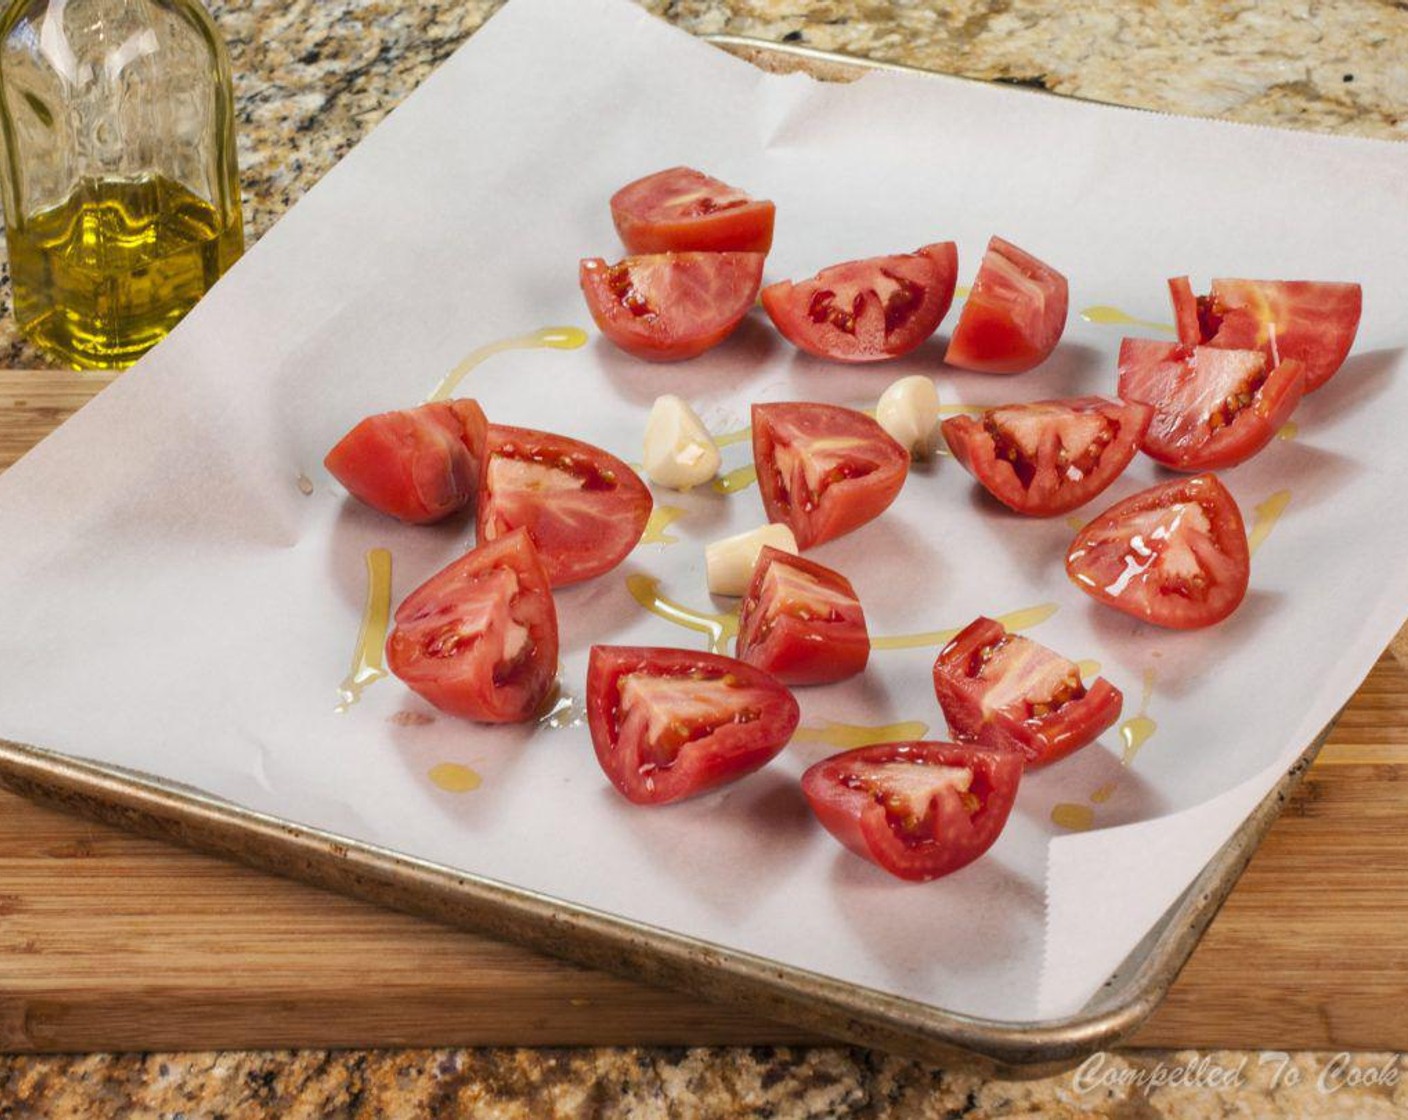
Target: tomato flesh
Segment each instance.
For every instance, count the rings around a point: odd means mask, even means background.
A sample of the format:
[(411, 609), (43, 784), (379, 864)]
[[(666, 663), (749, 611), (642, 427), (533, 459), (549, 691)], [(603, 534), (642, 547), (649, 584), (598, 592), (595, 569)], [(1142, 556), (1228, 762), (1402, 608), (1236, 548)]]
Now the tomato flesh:
[(396, 609), (394, 629), (385, 648), (389, 670), (439, 710), (471, 720), (492, 723), (521, 722), (532, 718), (555, 681), (558, 661), (558, 633), (555, 609), (545, 570), (526, 532), (521, 529), (467, 553), (420, 586)]
[(640, 540), (653, 506), (649, 490), (629, 466), (600, 448), (564, 436), (499, 425), (488, 426), (488, 456), (479, 498), (478, 529), (480, 542), (492, 542), (520, 527), (528, 531), (554, 588), (599, 576), (619, 564)]
[(690, 251), (713, 252), (733, 251), (766, 254), (771, 247), (775, 214), (773, 202), (753, 199), (743, 191), (690, 168), (680, 166), (646, 176), (618, 190), (610, 202), (614, 224), (629, 254), (642, 254)]
[(1205, 474), (1157, 485), (1114, 505), (1083, 528), (1068, 550), (1066, 565), (1070, 580), (1092, 597), (1144, 621), (1175, 629), (1194, 629), (1211, 625), (1229, 616), (1243, 600), (1249, 583), (1250, 556), (1244, 523), (1238, 505), (1214, 474)]
[(932, 880), (962, 868), (986, 852), (1000, 835), (1014, 804), (1023, 769), (1023, 757), (1019, 752), (976, 745), (938, 742), (903, 742), (877, 745), (841, 753), (810, 767), (802, 777), (802, 789), (821, 824), (848, 849), (900, 878), (912, 881)]
[(944, 361), (950, 365), (979, 372), (1006, 374), (1027, 371), (1045, 360), (1055, 348), (1065, 328), (1069, 289), (1064, 276), (1033, 256), (996, 236), (992, 238), (954, 331)]
[(786, 688), (761, 670), (737, 660), (714, 654), (662, 648), (595, 646), (590, 653), (587, 684), (588, 722), (597, 758), (607, 777), (623, 795), (636, 804), (664, 804), (691, 797), (738, 779), (764, 766), (786, 746), (799, 721), (798, 705)]
[(1313, 392), (1331, 379), (1344, 362), (1354, 342), (1362, 311), (1362, 290), (1358, 283), (1214, 279), (1208, 295), (1195, 298), (1187, 276), (1171, 279), (1169, 283), (1180, 342), (1189, 348), (1202, 345), (1235, 350), (1257, 350), (1264, 353), (1268, 369), (1292, 360), (1305, 367), (1305, 392)]
[(765, 546), (760, 554), (739, 614), (738, 657), (791, 686), (838, 682), (863, 671), (869, 658), (870, 641), (862, 608), (850, 582), (839, 573), (807, 559)]
[(793, 345), (818, 357), (845, 362), (869, 362), (898, 357), (913, 350), (934, 333), (952, 303), (957, 275), (957, 251), (953, 241), (928, 245), (911, 254), (899, 254), (843, 263), (823, 270), (812, 279), (799, 282), (785, 281), (768, 286), (762, 293), (763, 307), (778, 329)]
[(909, 453), (874, 420), (858, 411), (834, 405), (794, 402), (752, 406), (752, 442), (761, 496), (769, 521), (787, 523), (802, 550), (844, 534), (877, 517), (893, 502), (908, 475)]
[(1124, 471), (1136, 452), (1153, 415), (1153, 407), (1139, 403), (1115, 403), (1095, 396), (1006, 406), (985, 410), (980, 416), (958, 415), (945, 420), (940, 428), (953, 455), (996, 499), (1015, 511), (1029, 516), (1048, 517), (1066, 513), (1097, 497)]
[(756, 302), (761, 281), (764, 257), (757, 253), (675, 253), (629, 257), (613, 265), (597, 257), (580, 262), (579, 279), (590, 312), (599, 329), (617, 346), (640, 359), (665, 362), (690, 359), (719, 344), (733, 332)]
[(1198, 471), (1228, 467), (1241, 463), (1266, 447), (1297, 407), (1305, 389), (1305, 369), (1299, 361), (1287, 359), (1268, 371), (1266, 357), (1261, 351), (1186, 346), (1142, 339), (1124, 339), (1119, 358), (1119, 394), (1124, 400), (1148, 403), (1155, 410), (1141, 444), (1143, 451), (1160, 463), (1178, 470)]
[(981, 616), (956, 636), (939, 654), (933, 668), (934, 688), (951, 733), (956, 739), (1022, 752), (1028, 767), (1042, 766), (1067, 756), (1092, 742), (1118, 720), (1122, 707), (1122, 693), (1100, 677), (1086, 688), (1077, 665), (1030, 638), (1008, 633), (1000, 622)]
[(380, 512), (412, 524), (431, 524), (471, 505), (476, 497), (486, 447), (487, 421), (477, 402), (468, 399), (431, 403), (412, 409), (383, 413), (363, 419), (332, 448), (323, 461), (327, 469), (356, 498)]

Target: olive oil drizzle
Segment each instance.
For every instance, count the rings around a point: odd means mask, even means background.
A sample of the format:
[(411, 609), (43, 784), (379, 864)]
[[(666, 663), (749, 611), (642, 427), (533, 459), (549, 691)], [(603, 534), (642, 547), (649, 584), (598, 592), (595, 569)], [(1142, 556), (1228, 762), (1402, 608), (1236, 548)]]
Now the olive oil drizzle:
[(436, 765), (427, 774), (432, 783), (442, 790), (452, 793), (465, 793), (480, 788), (483, 778), (474, 770), (461, 764), (445, 762)]
[[(924, 648), (945, 645), (960, 632), (962, 628), (955, 628), (913, 634), (872, 637), (871, 648), (877, 650)], [(1010, 632), (1022, 631), (1036, 626), (1052, 617), (1059, 609), (1058, 604), (1048, 603), (1022, 609), (999, 616), (997, 620)]]
[(1106, 325), (1133, 326), (1173, 334), (1177, 333), (1173, 325), (1155, 321), (1140, 319), (1118, 308), (1106, 305), (1097, 305), (1083, 309), (1080, 313), (1082, 319), (1093, 324)]
[(639, 573), (626, 577), (627, 588), (637, 603), (646, 610), (672, 623), (707, 636), (711, 653), (726, 654), (729, 650), (729, 644), (738, 633), (738, 616), (736, 612), (712, 613), (693, 610), (661, 594), (659, 579)]
[(1292, 498), (1291, 490), (1282, 490), (1274, 493), (1254, 507), (1253, 523), (1248, 538), (1248, 549), (1253, 555), (1264, 544), (1280, 520)]
[(1156, 675), (1153, 669), (1147, 669), (1143, 676), (1143, 687), (1140, 707), (1136, 715), (1125, 721), (1120, 726), (1119, 732), (1124, 745), (1121, 763), (1126, 767), (1131, 766), (1140, 750), (1155, 733), (1158, 725), (1147, 713), (1156, 680)]
[(757, 471), (754, 464), (750, 463), (726, 473), (715, 480), (712, 484), (713, 489), (718, 493), (728, 495), (739, 493), (757, 482)]
[(1299, 424), (1294, 421), (1288, 421), (1277, 431), (1277, 439), (1284, 441), (1291, 441), (1296, 439), (1299, 433)]
[(639, 543), (666, 546), (679, 543), (679, 538), (667, 531), (671, 525), (685, 515), (685, 509), (673, 506), (658, 506), (653, 509)]
[(1071, 831), (1088, 831), (1094, 826), (1094, 812), (1089, 806), (1073, 803), (1060, 803), (1053, 807), (1050, 816), (1052, 823), (1061, 828)]
[(585, 330), (575, 327), (554, 326), (540, 329), (531, 333), (493, 342), (470, 351), (439, 384), (427, 399), (427, 403), (445, 400), (452, 396), (464, 378), (476, 367), (495, 355), (512, 350), (537, 349), (570, 350), (580, 348), (589, 340)]
[(713, 435), (714, 443), (720, 448), (750, 441), (753, 429), (749, 426), (730, 432)]
[(363, 615), (349, 671), (339, 686), (340, 702), (335, 710), (342, 714), (359, 701), (364, 690), (387, 675), (385, 664), (385, 647), (390, 619), (392, 553), (381, 547), (366, 552), (367, 589)]
[(311, 496), (315, 489), (313, 481), (304, 473), (300, 472), (297, 477), (296, 482), (299, 492), (305, 496)]
[(818, 725), (805, 725), (798, 728), (791, 740), (792, 744), (814, 744), (842, 750), (851, 750), (882, 743), (902, 742), (923, 740), (929, 731), (928, 725), (915, 720), (887, 725), (857, 725), (824, 720)]

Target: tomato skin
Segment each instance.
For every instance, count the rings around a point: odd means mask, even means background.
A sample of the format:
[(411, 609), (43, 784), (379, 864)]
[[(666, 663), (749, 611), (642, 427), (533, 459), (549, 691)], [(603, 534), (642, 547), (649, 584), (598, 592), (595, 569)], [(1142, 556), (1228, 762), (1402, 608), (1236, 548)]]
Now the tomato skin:
[(827, 404), (792, 402), (753, 405), (752, 410), (752, 443), (761, 497), (769, 520), (788, 524), (802, 550), (850, 532), (881, 514), (894, 501), (908, 476), (908, 452), (871, 418), (855, 410)]
[(739, 613), (738, 657), (790, 686), (824, 684), (844, 680), (863, 671), (870, 655), (870, 641), (863, 611), (852, 585), (843, 575), (810, 560), (766, 546), (761, 551)]
[(1068, 304), (1068, 286), (1064, 276), (1033, 256), (998, 237), (993, 237), (955, 328), (944, 360), (947, 364), (972, 371), (1001, 374), (1019, 373), (1037, 366), (1051, 354), (1064, 331)]
[(812, 279), (797, 282), (785, 281), (768, 286), (761, 294), (763, 307), (781, 334), (797, 348), (820, 358), (853, 363), (880, 361), (908, 354), (933, 334), (951, 306), (957, 278), (957, 250), (953, 241), (927, 245), (910, 254), (898, 254), (842, 263), (822, 270)]
[(735, 251), (767, 254), (772, 244), (775, 210), (773, 202), (752, 199), (744, 192), (688, 167), (676, 167), (645, 176), (616, 191), (610, 202), (614, 224), (629, 254), (694, 251), (707, 252)]
[[(983, 855), (1000, 835), (1013, 806), (1023, 771), (1023, 756), (1017, 752), (976, 745), (939, 742), (902, 742), (876, 745), (840, 753), (809, 768), (802, 777), (802, 790), (819, 822), (848, 849), (903, 880), (927, 881), (952, 873)], [(915, 829), (907, 831), (892, 818), (882, 801), (891, 790), (898, 790), (910, 809), (926, 809)], [(968, 771), (971, 783), (966, 791), (937, 780), (931, 792), (924, 789), (925, 767), (942, 776), (945, 767)]]
[[(1196, 471), (1226, 468), (1241, 463), (1266, 447), (1297, 407), (1305, 390), (1305, 369), (1300, 362), (1288, 359), (1266, 373), (1266, 356), (1259, 351), (1200, 346), (1191, 349), (1180, 344), (1141, 339), (1126, 339), (1121, 343), (1118, 392), (1124, 400), (1144, 402), (1154, 407), (1154, 414), (1140, 448), (1155, 461), (1177, 470)], [(1250, 405), (1237, 405), (1235, 398), (1253, 386)]]
[(488, 426), (488, 454), (478, 504), (477, 526), (480, 543), (493, 541), (520, 527), (527, 528), (554, 588), (594, 578), (617, 566), (640, 540), (654, 505), (648, 488), (627, 464), (600, 448), (568, 437), (501, 425)]
[(1067, 552), (1067, 576), (1091, 597), (1144, 621), (1172, 629), (1197, 629), (1222, 621), (1241, 604), (1249, 584), (1250, 556), (1244, 523), (1236, 502), (1214, 474), (1205, 474), (1160, 484), (1121, 501), (1087, 524), (1078, 534)]
[(1170, 279), (1169, 284), (1180, 342), (1187, 347), (1203, 345), (1229, 349), (1260, 349), (1270, 367), (1292, 359), (1304, 365), (1306, 373), (1305, 392), (1312, 392), (1328, 382), (1340, 368), (1353, 345), (1362, 312), (1362, 290), (1358, 283), (1213, 279), (1209, 296), (1195, 298), (1187, 276)]
[(390, 671), (440, 711), (486, 724), (531, 720), (550, 691), (558, 669), (558, 634), (556, 614), (546, 572), (526, 532), (521, 529), (466, 553), (416, 589), (399, 605), (385, 652)]
[[(594, 646), (590, 652), (587, 683), (587, 716), (597, 760), (612, 783), (628, 800), (641, 805), (659, 805), (689, 798), (734, 781), (764, 766), (787, 745), (800, 719), (798, 704), (787, 689), (766, 673), (743, 662), (716, 654), (665, 648)], [(662, 741), (671, 736), (683, 736), (679, 742)]]
[(958, 415), (945, 419), (940, 428), (955, 459), (1004, 505), (1025, 516), (1048, 517), (1066, 513), (1096, 498), (1123, 472), (1139, 448), (1154, 411), (1151, 405), (1134, 402), (1114, 403), (1098, 397), (1082, 397), (987, 409), (980, 416)]
[(383, 413), (363, 419), (328, 452), (323, 465), (354, 497), (378, 511), (410, 524), (428, 524), (444, 519), (475, 501), (486, 448), (487, 420), (476, 401), (465, 399), (426, 404), (412, 409)]
[(764, 259), (763, 254), (730, 252), (713, 253), (691, 252), (628, 257), (613, 266), (598, 257), (580, 261), (579, 280), (590, 312), (599, 329), (618, 347), (639, 358), (663, 363), (694, 358), (728, 338), (755, 304), (761, 283)]
[(951, 733), (957, 740), (1021, 752), (1029, 768), (1047, 765), (1088, 745), (1118, 720), (1123, 704), (1122, 692), (1099, 677), (1086, 689), (1077, 666), (1046, 647), (1020, 635), (1009, 634), (1000, 622), (981, 616), (957, 635), (938, 655), (933, 668), (934, 689)]

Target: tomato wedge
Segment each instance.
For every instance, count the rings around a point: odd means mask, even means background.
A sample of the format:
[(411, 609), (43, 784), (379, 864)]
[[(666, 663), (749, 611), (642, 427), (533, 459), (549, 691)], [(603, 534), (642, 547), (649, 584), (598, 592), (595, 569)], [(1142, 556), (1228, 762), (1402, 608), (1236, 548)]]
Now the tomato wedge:
[(1362, 290), (1358, 283), (1214, 279), (1210, 294), (1195, 298), (1187, 276), (1170, 279), (1169, 283), (1180, 342), (1189, 347), (1204, 345), (1237, 350), (1261, 350), (1270, 368), (1292, 359), (1306, 366), (1306, 393), (1321, 387), (1338, 371), (1353, 345), (1362, 311)]
[(439, 710), (468, 719), (491, 723), (521, 722), (532, 718), (548, 694), (558, 671), (558, 635), (556, 614), (546, 572), (526, 532), (519, 529), (494, 542), (477, 547), (436, 574), (408, 596), (395, 613), (395, 627), (385, 648), (389, 670)]
[(1266, 356), (1259, 351), (1186, 346), (1143, 339), (1124, 339), (1120, 350), (1118, 392), (1123, 399), (1151, 404), (1155, 411), (1140, 446), (1153, 459), (1176, 470), (1197, 471), (1235, 466), (1263, 449), (1295, 410), (1305, 390), (1305, 368), (1300, 362), (1288, 359), (1268, 371)]
[(1244, 524), (1238, 505), (1214, 474), (1206, 474), (1157, 485), (1114, 505), (1082, 529), (1068, 551), (1066, 566), (1070, 580), (1092, 597), (1144, 621), (1175, 629), (1194, 629), (1211, 625), (1229, 616), (1243, 600), (1249, 582), (1250, 556)]
[(1154, 408), (1140, 403), (1115, 403), (1096, 396), (1006, 406), (985, 410), (980, 416), (958, 415), (945, 420), (940, 428), (955, 458), (998, 500), (1018, 513), (1048, 518), (1078, 508), (1105, 490), (1128, 467), (1148, 427)]
[(587, 683), (588, 722), (597, 758), (608, 778), (625, 797), (638, 804), (663, 804), (688, 798), (740, 778), (762, 767), (785, 747), (797, 725), (800, 709), (788, 690), (764, 672), (735, 659), (708, 653), (659, 648), (594, 646), (590, 653)]
[(1099, 677), (1086, 689), (1078, 665), (1031, 639), (1008, 632), (1000, 622), (981, 616), (956, 636), (939, 654), (933, 668), (934, 689), (951, 733), (957, 739), (1021, 752), (1028, 767), (1042, 766), (1067, 756), (1092, 742), (1119, 719), (1123, 701), (1121, 691)]
[(889, 359), (909, 353), (933, 334), (951, 305), (957, 277), (957, 251), (953, 241), (927, 245), (914, 252), (843, 263), (822, 270), (812, 279), (795, 283), (786, 280), (762, 290), (763, 307), (784, 337), (796, 347), (821, 358), (858, 363)]
[(488, 430), (488, 457), (478, 504), (478, 531), (480, 543), (492, 542), (520, 527), (528, 530), (553, 588), (596, 577), (615, 567), (634, 548), (643, 533), (653, 506), (649, 491), (632, 469), (618, 458), (587, 443), (554, 434), (492, 424)]
[(909, 457), (904, 448), (867, 415), (849, 408), (817, 403), (777, 403), (752, 406), (752, 443), (761, 496), (769, 521), (788, 524), (802, 550), (844, 534), (877, 517), (894, 501), (907, 477)]
[(767, 253), (772, 243), (775, 209), (773, 202), (753, 199), (744, 192), (689, 167), (675, 167), (641, 178), (620, 189), (609, 201), (615, 226), (629, 254), (692, 251), (718, 252), (723, 251)]
[(960, 869), (984, 854), (999, 837), (1013, 806), (1023, 770), (1023, 756), (1016, 751), (941, 742), (903, 742), (877, 745), (840, 753), (809, 768), (802, 777), (802, 789), (820, 823), (847, 848), (901, 879), (913, 881), (931, 880)]
[(790, 686), (837, 682), (862, 672), (869, 658), (870, 642), (864, 615), (852, 585), (843, 575), (807, 559), (766, 546), (761, 551), (739, 614), (738, 657)]
[(1068, 301), (1067, 282), (1063, 275), (1024, 251), (998, 237), (992, 238), (954, 331), (944, 361), (950, 365), (979, 372), (1007, 374), (1029, 370), (1050, 356), (1064, 331)]
[(714, 253), (688, 252), (629, 257), (612, 266), (600, 258), (581, 260), (579, 279), (590, 312), (598, 327), (613, 343), (634, 356), (653, 361), (676, 361), (694, 358), (730, 336), (757, 300), (765, 257), (757, 253)]
[(358, 423), (328, 452), (323, 465), (354, 497), (382, 513), (412, 524), (434, 523), (472, 504), (477, 492), (486, 444), (487, 420), (474, 400), (454, 400), (371, 416)]

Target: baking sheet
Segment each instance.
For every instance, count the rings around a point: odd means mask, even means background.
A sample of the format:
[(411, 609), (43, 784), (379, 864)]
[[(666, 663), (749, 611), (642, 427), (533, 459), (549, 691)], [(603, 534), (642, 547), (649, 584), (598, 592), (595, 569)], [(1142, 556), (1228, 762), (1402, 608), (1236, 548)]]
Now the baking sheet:
[[(159, 350), (0, 480), (1, 734), (190, 783), (259, 810), (886, 992), (983, 1017), (1029, 1022), (1078, 1010), (1354, 688), (1404, 615), (1402, 500), (1392, 491), (1405, 454), (1395, 436), (1401, 338), (1388, 309), (1403, 267), (1376, 246), (1396, 244), (1405, 159), (1399, 147), (1145, 116), (944, 81), (878, 74), (847, 88), (763, 75), (657, 23), (625, 3), (515, 0), (274, 229)], [(842, 852), (809, 821), (794, 776), (832, 749), (830, 724), (942, 723), (926, 682), (933, 649), (882, 651), (864, 680), (801, 694), (807, 733), (770, 769), (720, 795), (657, 813), (629, 808), (604, 785), (582, 727), (489, 731), (433, 715), (392, 680), (378, 683), (346, 714), (333, 711), (358, 622), (366, 548), (392, 549), (399, 597), (463, 548), (466, 528), (402, 529), (345, 502), (317, 465), (325, 448), (366, 412), (415, 403), (471, 347), (554, 323), (588, 323), (575, 288), (575, 258), (617, 251), (604, 199), (629, 177), (678, 162), (694, 163), (781, 203), (770, 277), (807, 274), (835, 260), (955, 237), (969, 280), (989, 232), (1000, 232), (1061, 267), (1072, 280), (1072, 308), (1115, 304), (1139, 320), (1168, 321), (1163, 279), (1175, 273), (1361, 278), (1368, 294), (1359, 347), (1338, 379), (1301, 408), (1297, 434), (1225, 478), (1246, 511), (1288, 490), (1291, 502), (1254, 561), (1253, 594), (1232, 621), (1208, 633), (1178, 636), (1143, 628), (1087, 603), (1059, 571), (1070, 526), (1016, 521), (985, 503), (951, 461), (918, 473), (885, 519), (815, 553), (854, 579), (877, 635), (960, 627), (976, 614), (1055, 605), (1032, 635), (1074, 656), (1093, 659), (1158, 728), (1127, 769), (1118, 736), (1028, 781), (1010, 828), (988, 859), (944, 883), (908, 888)], [(466, 386), (496, 419), (579, 434), (632, 459), (654, 394), (672, 390), (694, 398), (716, 430), (737, 430), (752, 399), (872, 400), (893, 376), (936, 373), (945, 399), (987, 403), (1111, 389), (1120, 328), (1074, 320), (1058, 357), (1037, 373), (999, 381), (942, 370), (939, 343), (882, 370), (847, 371), (795, 356), (759, 319), (721, 349), (685, 367), (646, 367), (596, 339), (584, 350), (508, 353), (479, 368)], [(634, 604), (625, 577), (650, 574), (671, 597), (705, 610), (702, 543), (762, 520), (755, 491), (656, 498), (684, 510), (669, 545), (644, 545), (614, 576), (561, 594), (567, 692), (579, 694), (590, 642), (698, 643)], [(484, 784), (457, 795), (429, 778), (445, 762), (474, 768)], [(1110, 502), (1156, 479), (1143, 463), (1108, 493)], [(746, 463), (746, 443), (729, 449), (725, 469)]]

